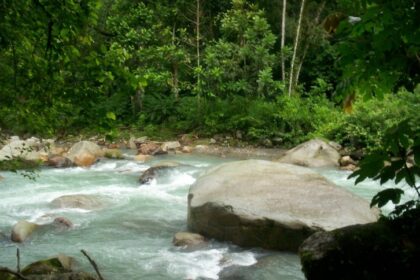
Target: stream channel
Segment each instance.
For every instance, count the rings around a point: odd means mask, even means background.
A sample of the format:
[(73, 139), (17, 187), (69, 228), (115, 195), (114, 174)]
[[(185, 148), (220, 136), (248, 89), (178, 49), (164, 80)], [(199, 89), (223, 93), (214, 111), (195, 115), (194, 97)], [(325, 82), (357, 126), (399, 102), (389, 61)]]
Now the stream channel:
[[(0, 241), (0, 266), (16, 268), (16, 247), (20, 247), (22, 267), (32, 262), (62, 253), (76, 257), (82, 270), (94, 272), (79, 250), (85, 249), (98, 264), (102, 273), (107, 280), (170, 279), (270, 279), (293, 280), (304, 279), (297, 254), (268, 251), (256, 248), (252, 249), (241, 248), (231, 244), (212, 241), (206, 247), (193, 251), (172, 246), (172, 239), (175, 233), (186, 230), (187, 208), (187, 195), (190, 186), (203, 171), (217, 164), (233, 160), (229, 159), (198, 155), (159, 156), (147, 163), (140, 163), (133, 160), (103, 160), (90, 168), (42, 169), (34, 182), (18, 174), (7, 172), (0, 172), (4, 179), (0, 180), (0, 231), (9, 236), (11, 227), (19, 220), (26, 220), (40, 224), (49, 223), (56, 217), (66, 217), (74, 223), (74, 228), (66, 231), (51, 231), (37, 232), (26, 242), (18, 245), (9, 241)], [(58, 209), (51, 206), (49, 202), (58, 197), (72, 194), (92, 194), (107, 197), (107, 205), (103, 209), (91, 211), (79, 209)], [(354, 187), (354, 180), (347, 180), (349, 172), (334, 170), (316, 170), (333, 182), (369, 200), (381, 188), (376, 182), (368, 181)], [(187, 166), (174, 169), (152, 181), (150, 185), (139, 185), (138, 179), (142, 171), (157, 163), (168, 160), (179, 162)]]

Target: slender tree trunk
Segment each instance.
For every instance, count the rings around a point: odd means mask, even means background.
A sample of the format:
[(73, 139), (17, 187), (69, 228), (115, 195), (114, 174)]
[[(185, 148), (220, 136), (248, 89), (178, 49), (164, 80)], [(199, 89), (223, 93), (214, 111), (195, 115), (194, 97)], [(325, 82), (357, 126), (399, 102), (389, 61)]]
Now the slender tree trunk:
[[(296, 87), (300, 78), (300, 75), (303, 64), (307, 54), (310, 46), (310, 42), (307, 42), (304, 48), (304, 50), (301, 58), (298, 65), (295, 78), (294, 85)], [(324, 0), (320, 5), (316, 14), (313, 26), (315, 27), (318, 26), (320, 19), (322, 13), (325, 7), (326, 3), (326, 1)], [(310, 39), (313, 39), (315, 35), (312, 32), (312, 38)]]
[[(179, 67), (178, 63), (176, 59), (175, 58), (172, 62), (172, 91), (176, 100), (180, 99), (179, 98), (179, 80), (178, 76), (179, 71)], [(175, 51), (176, 47), (176, 42), (175, 44), (176, 38), (176, 27), (174, 23), (173, 27), (172, 36), (172, 45)]]
[(285, 82), (286, 80), (285, 60), (284, 54), (285, 38), (285, 34), (286, 18), (286, 14), (287, 0), (283, 0), (282, 13), (281, 35), (281, 69), (282, 81)]
[(179, 80), (178, 76), (179, 70), (178, 64), (177, 62), (173, 62), (172, 65), (172, 89), (175, 99), (178, 100), (179, 98), (179, 90), (180, 92), (179, 85)]
[(290, 75), (288, 92), (289, 98), (294, 88), (293, 86), (294, 84), (293, 82), (294, 74), (296, 59), (297, 51), (299, 44), (300, 35), (301, 31), (301, 27), (303, 15), (304, 8), (305, 4), (305, 0), (302, 0), (300, 10), (298, 24), (297, 28), (296, 33), (294, 48), (293, 53), (290, 70)]
[[(196, 23), (195, 21), (196, 27), (196, 48), (197, 64), (197, 68), (200, 69), (201, 65), (200, 40), (201, 39), (200, 32), (200, 19), (201, 11), (200, 0), (196, 0)], [(198, 89), (197, 94), (198, 98), (200, 98), (201, 92), (201, 73), (197, 73), (197, 85)]]
[(135, 116), (137, 113), (142, 112), (143, 108), (143, 104), (144, 90), (142, 87), (139, 87), (136, 91), (134, 96), (131, 97), (132, 104), (133, 108), (133, 115)]

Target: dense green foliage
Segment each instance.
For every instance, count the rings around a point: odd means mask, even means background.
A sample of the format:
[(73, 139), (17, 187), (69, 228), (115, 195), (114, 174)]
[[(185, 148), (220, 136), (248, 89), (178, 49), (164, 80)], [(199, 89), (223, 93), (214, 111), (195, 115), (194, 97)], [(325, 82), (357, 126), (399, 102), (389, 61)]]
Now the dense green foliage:
[(317, 133), (329, 139), (333, 139), (341, 144), (354, 150), (360, 150), (364, 152), (370, 152), (382, 148), (386, 139), (385, 132), (398, 123), (406, 119), (416, 119), (420, 108), (420, 85), (413, 93), (402, 90), (395, 94), (388, 94), (383, 98), (377, 99), (357, 100), (354, 105), (352, 114), (345, 114), (335, 113), (335, 115), (331, 114), (331, 121), (327, 121), (318, 128)]
[[(199, 1), (93, 0), (70, 1), (21, 0), (0, 2), (0, 126), (3, 133), (28, 134), (59, 137), (87, 131), (117, 137), (121, 127), (154, 135), (163, 130), (175, 133), (193, 132), (208, 136), (218, 133), (234, 135), (239, 131), (245, 140), (282, 139), (275, 142), (289, 145), (303, 141), (314, 135), (319, 135), (359, 149), (373, 150), (382, 143), (384, 131), (416, 110), (411, 108), (418, 100), (419, 93), (392, 94), (402, 88), (412, 92), (419, 81), (419, 7), (412, 0), (390, 1), (377, 0), (353, 1), (346, 0), (324, 1), (307, 0), (304, 9), (298, 50), (294, 49), (301, 1), (287, 1), (285, 35), (285, 48), (280, 47), (282, 1), (248, 0)], [(296, 53), (292, 96), (287, 94), (292, 54)], [(348, 109), (356, 97), (353, 114), (345, 115), (341, 109), (343, 99)], [(384, 96), (382, 100), (361, 101), (360, 96), (372, 94)], [(347, 16), (359, 17), (360, 21), (350, 21)], [(286, 70), (281, 67), (281, 56), (285, 60)]]
[[(368, 178), (380, 180), (381, 185), (392, 179), (397, 184), (402, 181), (405, 181), (415, 193), (415, 197), (407, 202), (396, 207), (392, 214), (395, 216), (399, 216), (408, 210), (420, 207), (420, 186), (417, 181), (420, 175), (420, 128), (418, 127), (419, 117), (403, 120), (386, 132), (382, 146), (376, 151), (371, 153), (363, 159), (360, 165), (360, 169), (354, 172), (350, 177), (357, 177), (356, 184)], [(372, 199), (371, 206), (377, 205), (380, 207), (391, 201), (395, 204), (399, 204), (404, 191), (398, 188), (389, 188), (380, 192)]]

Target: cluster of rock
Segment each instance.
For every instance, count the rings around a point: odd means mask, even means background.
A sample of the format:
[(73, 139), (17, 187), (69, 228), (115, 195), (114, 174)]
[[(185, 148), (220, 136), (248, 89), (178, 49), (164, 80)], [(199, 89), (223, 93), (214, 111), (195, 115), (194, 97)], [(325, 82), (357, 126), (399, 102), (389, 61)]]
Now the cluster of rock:
[(247, 247), (260, 247), (271, 249), (299, 252), (306, 279), (417, 279), (420, 271), (416, 264), (420, 256), (419, 221), (420, 211), (401, 220), (378, 220), (379, 210), (371, 207), (367, 201), (333, 184), (309, 168), (338, 168), (351, 171), (357, 168), (357, 161), (360, 157), (350, 155), (334, 143), (329, 143), (316, 139), (304, 143), (288, 151), (275, 162), (250, 160), (226, 163), (211, 169), (191, 186), (188, 198), (188, 225), (191, 230), (208, 238), (214, 238)]
[[(65, 217), (48, 217), (48, 213), (45, 218), (52, 218), (52, 221), (46, 224), (39, 224), (23, 220), (17, 222), (12, 228), (10, 236), (10, 240), (14, 242), (21, 243), (25, 241), (38, 231), (43, 232), (69, 230), (73, 228), (73, 223)], [(74, 194), (76, 195), (64, 195), (56, 198), (50, 202), (50, 206), (54, 208), (75, 208), (87, 210), (97, 210), (103, 208), (106, 204), (106, 199), (102, 197), (94, 195)]]
[(43, 260), (37, 261), (28, 265), (22, 269), (19, 273), (21, 277), (18, 277), (14, 274), (5, 270), (0, 270), (0, 279), (9, 280), (20, 279), (39, 280), (37, 279), (60, 280), (94, 280), (98, 279), (93, 275), (85, 272), (79, 271), (76, 265), (76, 261), (74, 258), (61, 254), (57, 256), (53, 257)]

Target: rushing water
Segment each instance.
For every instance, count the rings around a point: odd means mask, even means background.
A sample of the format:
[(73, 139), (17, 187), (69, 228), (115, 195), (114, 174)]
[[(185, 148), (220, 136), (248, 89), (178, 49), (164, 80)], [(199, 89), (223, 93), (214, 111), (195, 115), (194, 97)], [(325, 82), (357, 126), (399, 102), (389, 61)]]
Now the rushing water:
[[(76, 227), (66, 231), (37, 231), (30, 240), (20, 245), (4, 241), (0, 245), (0, 266), (16, 267), (16, 246), (20, 247), (22, 265), (60, 253), (77, 257), (83, 270), (92, 270), (79, 251), (84, 248), (98, 263), (101, 271), (108, 280), (167, 279), (280, 279), (288, 280), (304, 279), (297, 255), (293, 254), (273, 252), (257, 249), (243, 249), (230, 244), (211, 241), (208, 246), (195, 251), (174, 247), (171, 242), (175, 232), (186, 231), (187, 195), (189, 187), (201, 173), (209, 167), (229, 160), (203, 156), (164, 156), (147, 163), (140, 163), (130, 160), (113, 161), (107, 160), (100, 162), (88, 169), (79, 168), (61, 169), (43, 169), (35, 182), (13, 173), (0, 173), (6, 179), (0, 180), (0, 232), (9, 234), (12, 226), (19, 220), (26, 220), (40, 224), (50, 223), (57, 216), (68, 217)], [(107, 198), (107, 206), (100, 210), (90, 211), (79, 209), (55, 209), (49, 203), (57, 197), (70, 194), (94, 194)], [(379, 187), (375, 182), (369, 182), (353, 187), (353, 181), (346, 180), (348, 173), (340, 171), (320, 170), (318, 171), (339, 185), (369, 199), (378, 191)], [(139, 186), (138, 179), (140, 173), (158, 161), (175, 160), (186, 165), (181, 168), (175, 169), (153, 181), (148, 185)]]

